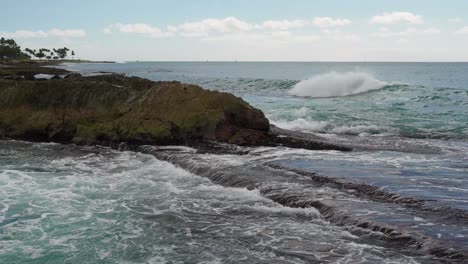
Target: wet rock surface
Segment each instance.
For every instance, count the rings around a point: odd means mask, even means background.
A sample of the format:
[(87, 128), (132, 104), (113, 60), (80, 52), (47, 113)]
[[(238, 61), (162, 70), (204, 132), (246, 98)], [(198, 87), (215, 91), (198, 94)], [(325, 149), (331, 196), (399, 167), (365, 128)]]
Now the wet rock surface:
[(173, 144), (195, 146), (207, 152), (232, 152), (228, 149), (208, 142), (223, 142), (243, 146), (283, 146), (296, 148), (317, 149), (350, 150), (350, 148), (328, 143), (271, 133), (269, 122), (261, 111), (251, 106), (240, 98), (226, 92), (209, 91), (195, 85), (184, 84), (179, 82), (156, 82), (140, 78), (115, 74), (84, 77), (76, 73), (71, 73), (62, 78), (55, 74), (52, 78), (32, 81), (30, 75), (37, 72), (31, 71), (23, 75), (26, 80), (0, 80), (0, 137), (36, 141), (67, 143), (86, 145), (100, 144), (117, 148), (122, 141), (130, 147), (144, 144), (163, 145)]
[[(237, 157), (231, 156), (234, 152), (227, 155), (210, 155), (187, 148), (162, 148), (151, 146), (141, 146), (135, 150), (143, 153), (153, 155), (158, 159), (166, 161), (200, 176), (206, 177), (213, 182), (226, 187), (245, 188), (251, 190), (256, 190), (263, 196), (288, 208), (314, 208), (318, 210), (323, 218), (337, 226), (347, 227), (352, 234), (362, 237), (366, 237), (377, 245), (388, 248), (394, 248), (403, 252), (424, 256), (426, 263), (465, 263), (468, 258), (467, 244), (461, 242), (457, 245), (449, 238), (438, 237), (437, 230), (445, 229), (450, 230), (461, 235), (466, 233), (466, 212), (453, 208), (432, 206), (431, 201), (424, 201), (416, 198), (404, 196), (386, 191), (369, 184), (352, 182), (326, 175), (292, 169), (281, 165), (273, 155), (265, 155), (269, 151), (252, 148), (237, 148), (238, 153), (243, 150), (249, 154)], [(415, 224), (421, 216), (432, 224), (422, 225)]]
[(17, 82), (4, 80), (0, 83), (1, 105), (1, 125), (3, 137), (8, 137), (36, 141), (51, 141), (65, 143), (82, 143), (89, 144), (127, 142), (131, 144), (158, 144), (181, 143), (197, 140), (211, 140), (235, 143), (239, 142), (247, 144), (266, 136), (270, 124), (261, 111), (250, 106), (241, 99), (229, 94), (204, 90), (200, 87), (176, 82), (156, 82), (134, 77), (130, 78), (120, 75), (107, 75), (91, 77), (73, 77), (73, 81), (62, 79), (55, 79), (47, 81), (25, 81)]

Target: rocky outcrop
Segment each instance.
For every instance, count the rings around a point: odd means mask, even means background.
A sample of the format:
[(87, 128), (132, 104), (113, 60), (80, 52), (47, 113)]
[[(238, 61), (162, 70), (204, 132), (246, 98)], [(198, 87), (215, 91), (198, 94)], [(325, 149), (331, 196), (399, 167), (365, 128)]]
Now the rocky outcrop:
[(64, 76), (65, 79), (69, 78), (73, 78), (82, 77), (82, 75), (78, 73), (70, 73)]
[(0, 64), (0, 79), (17, 79), (36, 80), (35, 75), (39, 74), (56, 75), (63, 75), (69, 73), (67, 70), (58, 68), (46, 67), (42, 66), (54, 65), (52, 63), (26, 62), (21, 63)]
[(0, 80), (0, 134), (4, 137), (40, 141), (69, 142), (91, 144), (106, 142), (127, 142), (131, 144), (171, 144), (202, 140), (207, 140), (245, 144), (257, 141), (266, 136), (270, 124), (261, 111), (254, 108), (239, 98), (227, 93), (205, 90), (197, 86), (175, 82), (155, 82), (135, 77), (125, 77), (121, 75), (104, 75), (92, 77), (75, 77), (67, 79), (60, 79), (45, 81), (22, 81)]
[(136, 77), (127, 77), (122, 75), (113, 74), (89, 77), (74, 75), (64, 79), (54, 79), (43, 81), (15, 80), (0, 80), (0, 138), (9, 138), (36, 141), (67, 143), (109, 145), (117, 148), (124, 141), (127, 148), (146, 144), (157, 145), (167, 145), (174, 144), (196, 146), (204, 151), (222, 152), (223, 147), (214, 146), (212, 142), (221, 142), (244, 146), (283, 146), (299, 148), (349, 150), (340, 146), (278, 135), (270, 132), (269, 122), (261, 111), (254, 108), (240, 98), (228, 93), (205, 90), (198, 86), (176, 82), (156, 82)]

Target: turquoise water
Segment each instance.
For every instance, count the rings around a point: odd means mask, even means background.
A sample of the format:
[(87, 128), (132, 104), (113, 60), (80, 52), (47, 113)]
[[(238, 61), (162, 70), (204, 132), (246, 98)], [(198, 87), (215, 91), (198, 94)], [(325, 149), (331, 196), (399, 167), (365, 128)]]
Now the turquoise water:
[[(365, 238), (351, 234), (347, 228), (336, 227), (321, 219), (319, 213), (314, 208), (298, 209), (283, 207), (260, 195), (259, 191), (242, 188), (229, 188), (214, 184), (206, 178), (195, 175), (151, 156), (129, 152), (118, 152), (103, 148), (82, 148), (52, 144), (40, 144), (0, 141), (0, 247), (0, 263), (308, 263), (313, 262), (416, 263), (415, 258), (370, 242)], [(242, 161), (225, 159), (232, 165), (242, 165)], [(206, 157), (213, 166), (219, 157)]]
[[(387, 241), (385, 237), (375, 232), (329, 220), (314, 208), (289, 208), (273, 202), (264, 190), (275, 189), (281, 196), (289, 193), (331, 205), (336, 213), (391, 226), (405, 234), (420, 234), (431, 245), (436, 242), (468, 253), (468, 225), (466, 218), (468, 205), (468, 63), (350, 63), (136, 62), (113, 64), (78, 64), (62, 66), (86, 74), (107, 71), (157, 80), (176, 80), (200, 85), (206, 88), (233, 93), (263, 111), (273, 124), (279, 127), (314, 134), (328, 141), (344, 144), (355, 148), (352, 152), (294, 150), (285, 148), (253, 148), (247, 156), (187, 154), (171, 154), (174, 163), (185, 165), (179, 167), (148, 155), (114, 151), (104, 148), (82, 148), (52, 144), (38, 144), (10, 141), (0, 141), (0, 263), (437, 263), (444, 261), (426, 251)], [(302, 178), (280, 170), (268, 169), (268, 163), (307, 171), (352, 182), (365, 183), (386, 191), (423, 200), (425, 208), (410, 208), (397, 204), (375, 201), (332, 186), (315, 185)], [(431, 213), (432, 208), (451, 208), (463, 214), (444, 214)]]
[[(362, 133), (390, 135), (419, 138), (429, 138), (468, 139), (468, 70), (468, 63), (259, 63), (224, 63), (210, 62), (202, 63), (162, 62), (154, 63), (140, 63), (81, 65), (74, 65), (68, 68), (85, 71), (112, 71), (157, 80), (176, 80), (200, 85), (207, 88), (235, 93), (253, 105), (263, 110), (273, 123), (285, 128), (325, 133), (358, 135)], [(310, 78), (318, 78), (318, 82), (306, 83), (297, 94), (288, 93), (298, 84)], [(323, 94), (331, 97), (323, 99)], [(355, 91), (361, 93), (351, 94)]]

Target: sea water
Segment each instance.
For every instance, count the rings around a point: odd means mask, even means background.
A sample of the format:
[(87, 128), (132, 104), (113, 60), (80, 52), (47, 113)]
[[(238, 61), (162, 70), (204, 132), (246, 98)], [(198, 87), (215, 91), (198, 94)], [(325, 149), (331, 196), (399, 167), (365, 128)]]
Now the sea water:
[[(424, 263), (445, 261), (430, 252), (387, 241), (383, 235), (364, 228), (348, 226), (324, 215), (313, 207), (297, 208), (280, 205), (265, 190), (275, 190), (280, 195), (293, 194), (332, 206), (336, 213), (355, 219), (364, 219), (394, 228), (402, 233), (420, 236), (464, 252), (468, 247), (468, 232), (465, 212), (468, 206), (468, 63), (375, 63), (229, 62), (129, 62), (114, 64), (74, 64), (61, 66), (85, 74), (101, 71), (114, 72), (156, 80), (174, 80), (196, 84), (208, 89), (233, 93), (264, 112), (271, 122), (278, 127), (317, 135), (329, 141), (354, 147), (353, 152), (320, 151), (280, 148), (252, 148), (247, 156), (193, 154), (175, 154), (171, 164), (148, 155), (105, 149), (6, 141), (0, 143), (0, 263), (340, 263)], [(289, 172), (266, 168), (272, 164), (286, 168), (311, 172), (345, 181), (375, 186), (385, 191), (424, 201), (424, 208), (410, 208), (394, 203), (380, 202), (334, 186), (315, 185)], [(450, 208), (448, 216), (432, 212), (433, 208)], [(196, 173), (195, 167), (203, 168), (204, 174)]]

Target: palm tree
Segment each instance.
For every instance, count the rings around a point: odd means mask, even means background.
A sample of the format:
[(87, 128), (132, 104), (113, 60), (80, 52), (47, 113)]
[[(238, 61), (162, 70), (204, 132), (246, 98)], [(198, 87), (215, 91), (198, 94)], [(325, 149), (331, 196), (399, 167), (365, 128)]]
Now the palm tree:
[(36, 57), (36, 51), (28, 48), (27, 49), (26, 47), (25, 52), (31, 55), (31, 57), (34, 57), (32, 58)]
[(40, 50), (39, 48), (39, 52), (37, 52), (35, 56), (40, 59), (44, 58), (46, 56), (45, 51), (47, 51), (43, 48), (41, 48)]
[(57, 54), (58, 58), (59, 56), (62, 60), (67, 57), (67, 54), (69, 50), (68, 48), (64, 47), (65, 48), (53, 49), (53, 51)]

